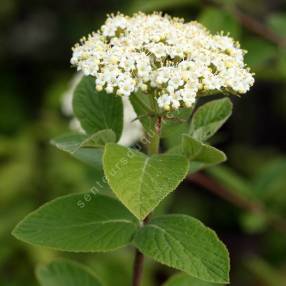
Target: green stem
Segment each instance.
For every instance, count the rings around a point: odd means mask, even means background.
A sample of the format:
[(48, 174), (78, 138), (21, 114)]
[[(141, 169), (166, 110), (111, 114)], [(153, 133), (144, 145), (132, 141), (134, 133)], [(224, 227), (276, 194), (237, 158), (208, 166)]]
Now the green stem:
[[(135, 255), (135, 256), (133, 268), (133, 275), (132, 286), (140, 286), (142, 280), (144, 263), (144, 255), (137, 249), (136, 248)], [(156, 122), (155, 128), (155, 132), (150, 133), (148, 138), (149, 142), (148, 147), (148, 154), (150, 155), (159, 154), (160, 140), (161, 122), (161, 118), (162, 117), (158, 116)], [(150, 215), (144, 219), (143, 224), (143, 225), (148, 223), (150, 216)]]
[(160, 136), (157, 132), (155, 132), (148, 138), (150, 139), (148, 139), (150, 143), (148, 145), (148, 154), (151, 155), (159, 153)]
[(148, 142), (149, 140), (148, 149), (148, 154), (151, 155), (159, 153), (160, 136), (161, 124), (161, 116), (159, 115), (159, 111), (158, 107), (154, 94), (150, 93), (149, 98), (150, 106), (152, 110), (157, 117), (154, 128), (155, 129), (150, 131), (148, 130), (147, 129)]
[(151, 155), (158, 154), (159, 152), (160, 142), (161, 124), (161, 120), (162, 120), (160, 116), (158, 116), (156, 122), (155, 129), (154, 127), (153, 133), (152, 131), (149, 135), (148, 141), (149, 140), (148, 150), (148, 154)]

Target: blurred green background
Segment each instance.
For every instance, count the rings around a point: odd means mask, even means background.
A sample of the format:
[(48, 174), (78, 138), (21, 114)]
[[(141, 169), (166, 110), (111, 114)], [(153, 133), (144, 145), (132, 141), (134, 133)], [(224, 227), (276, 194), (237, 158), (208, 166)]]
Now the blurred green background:
[[(241, 43), (242, 47), (248, 50), (246, 61), (256, 74), (256, 82), (250, 93), (240, 98), (232, 98), (235, 105), (233, 116), (214, 140), (228, 156), (228, 162), (205, 172), (194, 175), (193, 179), (183, 183), (180, 191), (170, 197), (161, 208), (173, 212), (192, 214), (214, 229), (229, 248), (232, 262), (231, 285), (286, 286), (286, 62), (286, 0), (230, 0), (212, 1), (190, 0), (109, 0), (63, 0), (59, 1), (49, 0), (1, 0), (0, 5), (0, 187), (0, 286), (38, 285), (34, 273), (35, 265), (48, 262), (57, 257), (69, 257), (90, 266), (108, 285), (127, 286), (130, 280), (133, 249), (127, 249), (108, 254), (80, 255), (67, 254), (27, 245), (14, 239), (10, 234), (15, 224), (29, 212), (50, 199), (73, 192), (89, 191), (94, 181), (92, 170), (57, 150), (48, 143), (50, 139), (68, 130), (70, 118), (62, 112), (62, 99), (75, 72), (70, 66), (71, 46), (82, 36), (100, 27), (107, 13), (120, 11), (129, 14), (139, 11), (151, 12), (158, 10), (190, 20), (199, 20), (213, 32), (225, 31)], [(174, 271), (147, 260), (144, 286), (162, 285)], [(174, 134), (164, 142), (170, 145), (175, 138)]]

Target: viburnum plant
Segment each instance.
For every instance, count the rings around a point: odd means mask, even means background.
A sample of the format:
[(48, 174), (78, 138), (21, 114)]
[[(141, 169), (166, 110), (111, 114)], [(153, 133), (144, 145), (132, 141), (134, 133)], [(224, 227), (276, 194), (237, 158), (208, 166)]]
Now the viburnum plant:
[[(136, 248), (132, 286), (139, 286), (142, 279), (144, 255), (158, 262), (184, 272), (189, 275), (208, 282), (224, 284), (229, 282), (229, 257), (227, 249), (214, 232), (195, 218), (181, 214), (167, 214), (156, 217), (152, 212), (166, 196), (176, 189), (186, 176), (209, 166), (223, 162), (226, 158), (223, 152), (209, 145), (208, 141), (231, 115), (232, 107), (231, 101), (225, 96), (202, 104), (200, 98), (214, 94), (242, 94), (247, 92), (254, 82), (253, 75), (243, 61), (245, 53), (233, 39), (222, 33), (213, 35), (203, 26), (196, 22), (185, 23), (182, 19), (156, 13), (149, 15), (139, 13), (130, 17), (119, 14), (109, 16), (100, 30), (83, 39), (74, 47), (71, 62), (84, 76), (74, 92), (73, 103), (74, 113), (85, 133), (64, 135), (52, 141), (55, 146), (92, 165), (97, 175), (102, 173), (102, 180), (89, 192), (82, 194), (73, 194), (51, 201), (29, 215), (17, 225), (13, 233), (18, 239), (33, 244), (71, 252), (106, 252), (130, 245)], [(101, 285), (97, 278), (77, 264), (61, 261), (41, 268), (36, 272), (43, 286), (58, 285)], [(123, 123), (123, 112), (122, 97), (129, 98), (145, 131), (145, 137), (133, 149), (115, 143), (120, 139)], [(178, 145), (166, 150), (160, 144), (161, 134), (171, 124), (173, 129), (179, 129)], [(183, 124), (186, 128), (179, 128)]]

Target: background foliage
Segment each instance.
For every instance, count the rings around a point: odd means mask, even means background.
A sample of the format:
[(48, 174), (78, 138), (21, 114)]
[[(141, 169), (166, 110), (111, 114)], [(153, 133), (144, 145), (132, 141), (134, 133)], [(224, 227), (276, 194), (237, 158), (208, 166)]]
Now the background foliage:
[[(11, 237), (10, 233), (15, 224), (30, 211), (49, 200), (65, 194), (89, 191), (96, 179), (92, 170), (51, 146), (49, 140), (67, 130), (69, 120), (62, 112), (61, 99), (74, 72), (69, 66), (70, 48), (81, 36), (98, 28), (104, 20), (105, 14), (118, 11), (125, 12), (161, 10), (175, 16), (181, 16), (188, 20), (197, 19), (214, 32), (224, 30), (241, 42), (242, 47), (248, 50), (247, 61), (256, 74), (256, 84), (249, 94), (240, 99), (232, 98), (234, 105), (233, 116), (212, 141), (228, 155), (228, 161), (221, 166), (211, 168), (205, 173), (198, 173), (180, 186), (181, 191), (173, 194), (160, 208), (159, 212), (165, 210), (193, 215), (217, 231), (230, 250), (232, 262), (231, 285), (284, 285), (286, 278), (286, 177), (285, 139), (286, 113), (286, 8), (284, 0), (266, 1), (225, 0), (217, 1), (181, 0), (89, 1), (85, 0), (37, 1), (1, 0), (0, 11), (1, 40), (0, 51), (0, 131), (0, 284), (5, 286), (28, 285), (38, 285), (34, 271), (35, 265), (49, 263), (54, 257), (73, 258), (89, 266), (110, 286), (116, 281), (117, 286), (127, 286), (131, 273), (130, 264), (133, 254), (131, 250), (120, 250), (114, 254), (72, 255), (26, 245)], [(174, 273), (162, 266), (154, 266), (147, 260), (145, 286), (161, 285)], [(165, 146), (176, 146), (176, 130), (170, 128), (165, 130)], [(197, 281), (186, 281), (186, 277), (174, 277), (181, 283), (199, 285)]]

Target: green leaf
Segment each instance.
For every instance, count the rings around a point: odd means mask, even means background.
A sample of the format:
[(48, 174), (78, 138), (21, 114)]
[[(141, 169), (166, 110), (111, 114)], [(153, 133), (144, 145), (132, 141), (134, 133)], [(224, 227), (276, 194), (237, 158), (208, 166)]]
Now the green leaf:
[(97, 278), (89, 269), (85, 267), (80, 264), (70, 261), (66, 260), (59, 260), (50, 263), (47, 265), (38, 267), (36, 271), (36, 275), (39, 281), (42, 286), (100, 286), (102, 285)]
[(168, 149), (173, 147), (181, 143), (181, 135), (184, 133), (188, 133), (189, 127), (189, 120), (193, 110), (190, 108), (180, 108), (180, 109), (173, 111), (167, 113), (167, 118), (162, 121), (161, 133), (161, 137), (164, 141), (164, 147), (165, 145)]
[(102, 170), (102, 163), (103, 149), (91, 148), (80, 148), (79, 150), (72, 154), (75, 158), (85, 163), (94, 168), (98, 171), (101, 172)]
[(103, 150), (102, 148), (84, 147), (86, 148), (81, 147), (82, 142), (86, 141), (87, 136), (86, 135), (76, 134), (66, 134), (68, 135), (63, 135), (52, 140), (51, 144), (55, 146), (59, 149), (68, 153), (77, 159), (83, 162), (94, 168), (99, 172), (103, 171), (102, 170), (102, 160)]
[(214, 286), (216, 285), (218, 286), (221, 284), (216, 284), (207, 282), (200, 280), (199, 280), (188, 275), (183, 273), (181, 273), (173, 276), (162, 286)]
[(89, 193), (75, 194), (58, 198), (44, 205), (30, 214), (19, 223), (13, 231), (13, 235), (20, 240), (36, 245), (45, 246), (59, 250), (77, 252), (110, 251), (127, 245), (130, 241), (137, 227), (137, 221), (118, 201), (112, 198), (98, 194)]
[(80, 147), (92, 147), (97, 148), (104, 147), (105, 144), (111, 142), (116, 142), (116, 134), (110, 129), (104, 129), (106, 130), (101, 130), (89, 136), (81, 143)]
[(116, 136), (114, 132), (110, 129), (105, 129), (107, 130), (102, 130), (95, 133), (89, 136), (81, 134), (69, 134), (63, 135), (52, 140), (51, 144), (55, 146), (59, 149), (69, 153), (74, 157), (83, 162), (95, 168), (101, 172), (102, 170), (102, 159), (103, 149), (99, 149), (107, 143), (116, 141)]
[(151, 115), (154, 111), (152, 110), (155, 109), (151, 106), (150, 97), (147, 95), (139, 92), (133, 94), (129, 97), (132, 105), (136, 113), (138, 118), (146, 131), (150, 131), (154, 129), (155, 128), (156, 118), (151, 116)]
[(73, 101), (73, 107), (75, 115), (79, 120), (83, 129), (89, 134), (97, 133), (95, 132), (106, 129), (112, 129), (115, 133), (117, 137), (117, 141), (120, 138), (122, 130), (123, 124), (123, 106), (122, 101), (120, 97), (108, 94), (103, 91), (99, 92), (96, 91), (95, 82), (94, 78), (90, 77), (83, 77), (83, 78), (77, 87), (74, 94)]
[(116, 142), (116, 136), (114, 132), (110, 129), (104, 129), (106, 130), (101, 130), (95, 133), (90, 135), (78, 134), (68, 134), (62, 135), (52, 140), (51, 139), (51, 143), (59, 149), (69, 153), (72, 154), (76, 153), (80, 148), (88, 147), (93, 148), (97, 148), (104, 147), (105, 144), (111, 142)]
[(190, 133), (194, 139), (201, 141), (205, 141), (215, 134), (218, 130), (226, 121), (230, 116), (232, 112), (232, 104), (229, 98), (223, 98), (222, 99), (214, 100), (209, 102), (198, 108), (193, 117), (191, 123), (190, 129)]
[(228, 251), (224, 245), (213, 231), (205, 226), (199, 221), (191, 217), (184, 215), (165, 215), (152, 220), (137, 232), (134, 239), (135, 246), (145, 255), (151, 257), (158, 262), (185, 272), (192, 276), (205, 281), (217, 283), (228, 283), (229, 279), (229, 272), (230, 268)]
[(187, 174), (188, 170), (188, 161), (181, 156), (165, 155), (154, 155), (149, 157), (137, 151), (112, 143), (106, 145), (103, 159), (104, 171), (110, 186), (113, 191), (124, 205), (139, 219), (144, 219), (167, 195), (177, 187)]
[(221, 151), (209, 145), (202, 143), (201, 142), (194, 139), (190, 136), (186, 134), (185, 133), (182, 137), (182, 150), (185, 156), (190, 160), (191, 160), (191, 172), (194, 172), (199, 170), (200, 169), (205, 168), (209, 166), (218, 164), (223, 162), (227, 159), (226, 158), (225, 154)]
[(75, 153), (80, 147), (82, 142), (85, 140), (86, 140), (87, 136), (83, 134), (76, 134), (70, 133), (72, 134), (65, 134), (55, 138), (51, 140), (51, 144), (58, 148), (60, 150), (67, 152), (71, 154)]
[(204, 25), (213, 33), (217, 33), (223, 31), (230, 33), (231, 36), (234, 37), (238, 38), (240, 35), (241, 30), (240, 27), (239, 23), (237, 21), (232, 15), (221, 9), (210, 7), (212, 8), (209, 8), (203, 9), (203, 11), (199, 17), (199, 22)]
[(168, 155), (183, 155), (190, 160), (190, 173), (194, 173), (202, 169), (224, 162), (226, 159), (226, 155), (221, 151), (209, 145), (203, 143), (193, 138), (187, 134), (183, 134), (181, 137), (181, 145), (178, 145), (168, 150)]

